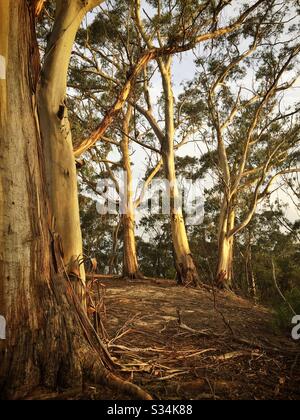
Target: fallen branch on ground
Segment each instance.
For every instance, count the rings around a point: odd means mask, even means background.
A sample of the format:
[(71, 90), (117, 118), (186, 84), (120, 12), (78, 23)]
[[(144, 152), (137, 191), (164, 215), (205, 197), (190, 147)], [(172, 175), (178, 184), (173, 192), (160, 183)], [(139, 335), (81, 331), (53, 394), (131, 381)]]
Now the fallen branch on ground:
[(216, 361), (226, 361), (242, 357), (248, 357), (246, 356), (256, 357), (260, 357), (262, 354), (258, 352), (254, 351), (236, 351), (234, 352), (229, 353), (219, 356), (215, 356), (212, 358)]

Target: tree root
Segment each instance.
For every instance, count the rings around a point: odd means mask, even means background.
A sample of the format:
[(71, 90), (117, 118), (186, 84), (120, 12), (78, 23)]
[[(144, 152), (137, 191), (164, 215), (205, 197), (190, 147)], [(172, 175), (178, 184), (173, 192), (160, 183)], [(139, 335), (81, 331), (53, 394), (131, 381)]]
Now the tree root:
[(73, 290), (72, 296), (73, 300), (80, 324), (87, 340), (86, 347), (82, 348), (83, 359), (83, 383), (87, 382), (89, 379), (95, 384), (101, 384), (120, 392), (126, 394), (134, 399), (143, 400), (152, 400), (152, 397), (146, 392), (137, 386), (114, 375), (110, 370), (117, 367), (108, 350), (93, 328), (85, 312), (84, 313), (76, 295)]
[(127, 395), (133, 399), (138, 400), (153, 400), (152, 396), (138, 386), (119, 377), (114, 374), (104, 367), (99, 360), (96, 360), (91, 367), (90, 361), (85, 368), (86, 377), (85, 379), (90, 381), (95, 384), (99, 384), (104, 385), (111, 389)]
[[(54, 392), (43, 387), (38, 388), (33, 392), (25, 397), (24, 395), (24, 400), (61, 400), (76, 399), (80, 398), (86, 394), (86, 389), (90, 386), (104, 386), (109, 389), (115, 391), (119, 394), (127, 396), (134, 400), (153, 400), (152, 396), (138, 386), (117, 376), (108, 370), (102, 363), (101, 359), (99, 359), (99, 355), (94, 353), (91, 358), (94, 362), (89, 361), (83, 365), (82, 372), (82, 382), (73, 388), (62, 390), (59, 392)], [(87, 354), (85, 358), (89, 358)]]
[(145, 278), (145, 276), (139, 271), (137, 271), (137, 272), (129, 274), (123, 274), (123, 279), (131, 281), (138, 280), (144, 280)]

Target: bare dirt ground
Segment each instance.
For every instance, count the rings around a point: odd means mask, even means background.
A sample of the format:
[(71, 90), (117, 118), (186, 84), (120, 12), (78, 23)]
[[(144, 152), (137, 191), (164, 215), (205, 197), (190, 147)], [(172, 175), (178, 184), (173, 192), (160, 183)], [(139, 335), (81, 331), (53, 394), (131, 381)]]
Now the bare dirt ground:
[[(272, 315), (270, 311), (253, 303), (228, 293), (218, 292), (212, 293), (205, 289), (197, 290), (177, 287), (173, 282), (148, 280), (130, 282), (123, 280), (103, 280), (101, 288), (101, 306), (103, 325), (106, 333), (109, 349), (119, 366), (118, 374), (147, 390), (156, 399), (167, 400), (229, 399), (233, 400), (248, 399), (256, 400), (271, 399), (296, 400), (300, 399), (300, 342), (295, 342), (287, 336), (276, 334), (271, 325)], [(121, 399), (125, 396), (115, 395), (112, 398)]]

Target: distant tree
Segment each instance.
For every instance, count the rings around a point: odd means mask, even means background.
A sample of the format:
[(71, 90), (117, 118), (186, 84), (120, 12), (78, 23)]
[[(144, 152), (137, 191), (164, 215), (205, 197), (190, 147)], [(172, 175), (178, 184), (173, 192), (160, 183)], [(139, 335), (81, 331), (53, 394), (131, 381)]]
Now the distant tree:
[(176, 275), (176, 271), (174, 265), (173, 245), (170, 227), (170, 221), (169, 216), (161, 215), (154, 215), (148, 214), (143, 217), (140, 223), (139, 227), (144, 237), (138, 237), (139, 251), (142, 270), (147, 277), (161, 278), (166, 279), (175, 279)]
[[(161, 137), (161, 131), (153, 129), (160, 140), (166, 174), (171, 186), (171, 198), (173, 235), (175, 254), (175, 264), (177, 268), (179, 282), (184, 284), (195, 285), (199, 283), (199, 277), (191, 254), (181, 209), (176, 209), (176, 203), (178, 195), (174, 163), (174, 127), (173, 112), (174, 104), (171, 79), (171, 55), (193, 49), (199, 43), (215, 39), (234, 32), (240, 29), (257, 9), (264, 5), (265, 1), (261, 0), (249, 5), (245, 8), (239, 8), (238, 18), (234, 20), (222, 20), (223, 26), (219, 25), (222, 12), (227, 8), (228, 2), (213, 3), (191, 2), (184, 3), (168, 2), (148, 3), (156, 8), (158, 14), (152, 19), (148, 19), (147, 25), (142, 21), (140, 13), (141, 5), (139, 0), (131, 2), (131, 15), (128, 14), (127, 33), (131, 32), (130, 18), (134, 19), (136, 27), (136, 38), (131, 38), (131, 42), (123, 43), (125, 53), (120, 55), (122, 64), (121, 68), (114, 54), (108, 61), (114, 68), (112, 72), (113, 76), (102, 70), (95, 59), (95, 52), (105, 58), (106, 54), (93, 47), (87, 61), (91, 64), (89, 71), (103, 76), (118, 87), (119, 93), (111, 107), (105, 114), (100, 124), (89, 136), (78, 143), (75, 148), (75, 157), (80, 156), (99, 141), (126, 101), (130, 101), (136, 80), (147, 67), (151, 61), (156, 60), (162, 77), (165, 100), (165, 134)], [(123, 41), (118, 26), (106, 25), (115, 35), (116, 42)], [(117, 9), (116, 22), (124, 10), (124, 1), (116, 1), (114, 5)], [(126, 81), (120, 83), (117, 71), (124, 73), (124, 56), (127, 61)], [(80, 58), (86, 59), (83, 54), (79, 53)], [(95, 32), (101, 36), (101, 30)], [(134, 49), (136, 56), (131, 55)]]
[(198, 116), (198, 124), (203, 140), (203, 144), (208, 150), (203, 159), (203, 173), (212, 172), (218, 176), (219, 188), (222, 192), (222, 203), (220, 209), (218, 242), (219, 246), (219, 257), (216, 280), (221, 287), (231, 287), (232, 283), (234, 238), (250, 223), (261, 201), (269, 195), (280, 177), (300, 171), (296, 151), (299, 146), (299, 109), (296, 103), (284, 111), (282, 104), (299, 75), (295, 66), (300, 50), (299, 44), (292, 37), (286, 41), (286, 32), (293, 34), (296, 28), (292, 25), (298, 15), (295, 9), (289, 10), (290, 19), (285, 19), (289, 9), (279, 9), (275, 2), (271, 2), (254, 17), (251, 24), (233, 35), (207, 48), (197, 62), (199, 71), (195, 81), (182, 97), (182, 108), (190, 118)]
[[(282, 206), (278, 203), (277, 208), (269, 208), (260, 214), (256, 215), (245, 231), (245, 236), (248, 229), (251, 233), (251, 252), (252, 256), (251, 269), (255, 278), (257, 298), (265, 303), (271, 304), (275, 302), (281, 303), (281, 299), (275, 287), (272, 270), (272, 260), (275, 262), (277, 271), (277, 281), (281, 290), (284, 294), (300, 287), (300, 279), (299, 260), (300, 256), (299, 235), (299, 223), (292, 223), (287, 220), (284, 215)], [(253, 296), (253, 289), (251, 294)]]

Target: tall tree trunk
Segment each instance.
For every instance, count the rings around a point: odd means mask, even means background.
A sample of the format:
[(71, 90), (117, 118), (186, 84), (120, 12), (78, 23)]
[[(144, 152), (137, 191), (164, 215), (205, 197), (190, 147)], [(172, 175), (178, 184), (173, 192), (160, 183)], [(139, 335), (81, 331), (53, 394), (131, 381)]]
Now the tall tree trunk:
[(7, 81), (0, 81), (1, 126), (0, 131), (1, 148), (0, 163), (0, 247), (1, 251), (0, 270), (0, 311), (7, 319), (7, 341), (1, 342), (0, 365), (0, 394), (9, 397), (23, 396), (37, 386), (51, 387), (80, 385), (82, 381), (81, 361), (79, 357), (79, 350), (83, 343), (74, 309), (69, 301), (70, 290), (66, 291), (66, 285), (61, 268), (60, 257), (55, 239), (50, 237), (48, 224), (47, 201), (43, 179), (43, 161), (37, 121), (35, 117), (34, 92), (32, 68), (32, 49), (34, 44), (33, 17), (25, 0), (1, 0), (0, 5), (1, 36), (0, 43), (0, 54), (6, 58), (7, 66)]
[(226, 198), (224, 198), (220, 218), (219, 238), (218, 259), (218, 264), (216, 278), (217, 283), (219, 287), (224, 288), (230, 289), (232, 286), (233, 264), (234, 242), (234, 236), (230, 234), (230, 233), (234, 226), (235, 222), (235, 214), (234, 210), (231, 206), (231, 204), (228, 204)]
[(94, 333), (61, 263), (61, 256), (57, 238), (51, 232), (47, 193), (44, 184), (45, 167), (35, 104), (35, 78), (33, 61), (36, 56), (33, 11), (32, 3), (25, 0), (0, 0), (0, 54), (5, 58), (7, 66), (7, 79), (0, 81), (0, 247), (0, 312), (7, 322), (6, 340), (0, 341), (0, 398), (22, 398), (34, 391), (55, 390), (72, 387), (82, 387), (84, 379), (91, 376), (94, 381), (110, 382), (149, 398), (145, 394), (114, 377), (104, 366), (112, 366), (112, 362), (98, 337)]
[(119, 233), (121, 226), (122, 222), (121, 217), (117, 224), (113, 229), (112, 238), (113, 242), (112, 247), (112, 251), (111, 255), (109, 259), (109, 275), (118, 275), (118, 251)]
[(134, 222), (134, 213), (131, 212), (123, 215), (124, 246), (123, 265), (123, 277), (131, 279), (140, 279), (143, 277), (139, 270), (139, 267), (137, 257), (136, 246)]
[(135, 230), (135, 209), (133, 191), (133, 185), (131, 161), (129, 150), (129, 142), (130, 126), (132, 119), (133, 109), (131, 105), (129, 105), (123, 122), (123, 137), (121, 145), (123, 161), (123, 166), (126, 178), (126, 188), (124, 213), (122, 217), (123, 225), (123, 239), (124, 243), (123, 260), (123, 274), (124, 278), (139, 279), (143, 277), (139, 270), (136, 245)]
[(53, 213), (53, 228), (59, 236), (61, 241), (64, 261), (67, 271), (72, 276), (78, 295), (84, 304), (85, 301), (85, 274), (82, 262), (82, 239), (80, 223), (76, 166), (73, 151), (72, 138), (65, 99), (67, 83), (67, 75), (73, 44), (79, 27), (84, 16), (88, 10), (88, 6), (84, 6), (81, 0), (56, 0), (56, 16), (55, 21), (46, 52), (41, 77), (38, 101), (38, 108), (46, 160), (46, 176), (47, 188)]
[(165, 138), (162, 144), (162, 154), (165, 172), (170, 188), (170, 209), (172, 236), (174, 250), (175, 266), (177, 273), (178, 282), (185, 286), (198, 286), (200, 282), (198, 273), (190, 248), (179, 193), (176, 175), (174, 142), (175, 138), (174, 115), (174, 101), (171, 77), (171, 66), (172, 60), (170, 56), (165, 62), (159, 61), (162, 78), (165, 97), (165, 117), (166, 121)]
[(185, 286), (198, 286), (200, 282), (199, 277), (190, 248), (184, 219), (181, 206), (178, 204), (180, 200), (176, 176), (174, 159), (171, 154), (167, 153), (164, 158), (164, 162), (165, 170), (170, 187), (170, 208), (171, 224), (172, 238), (174, 250), (175, 266), (177, 273), (177, 279), (179, 283)]
[(252, 250), (252, 234), (251, 229), (248, 229), (247, 241), (246, 258), (246, 267), (248, 280), (249, 292), (249, 296), (253, 296), (255, 303), (258, 303), (259, 299), (258, 293), (257, 284), (254, 271), (253, 269)]
[(217, 282), (221, 288), (231, 288), (232, 284), (233, 260), (233, 238), (229, 238), (225, 236), (221, 240), (219, 247), (218, 256)]

